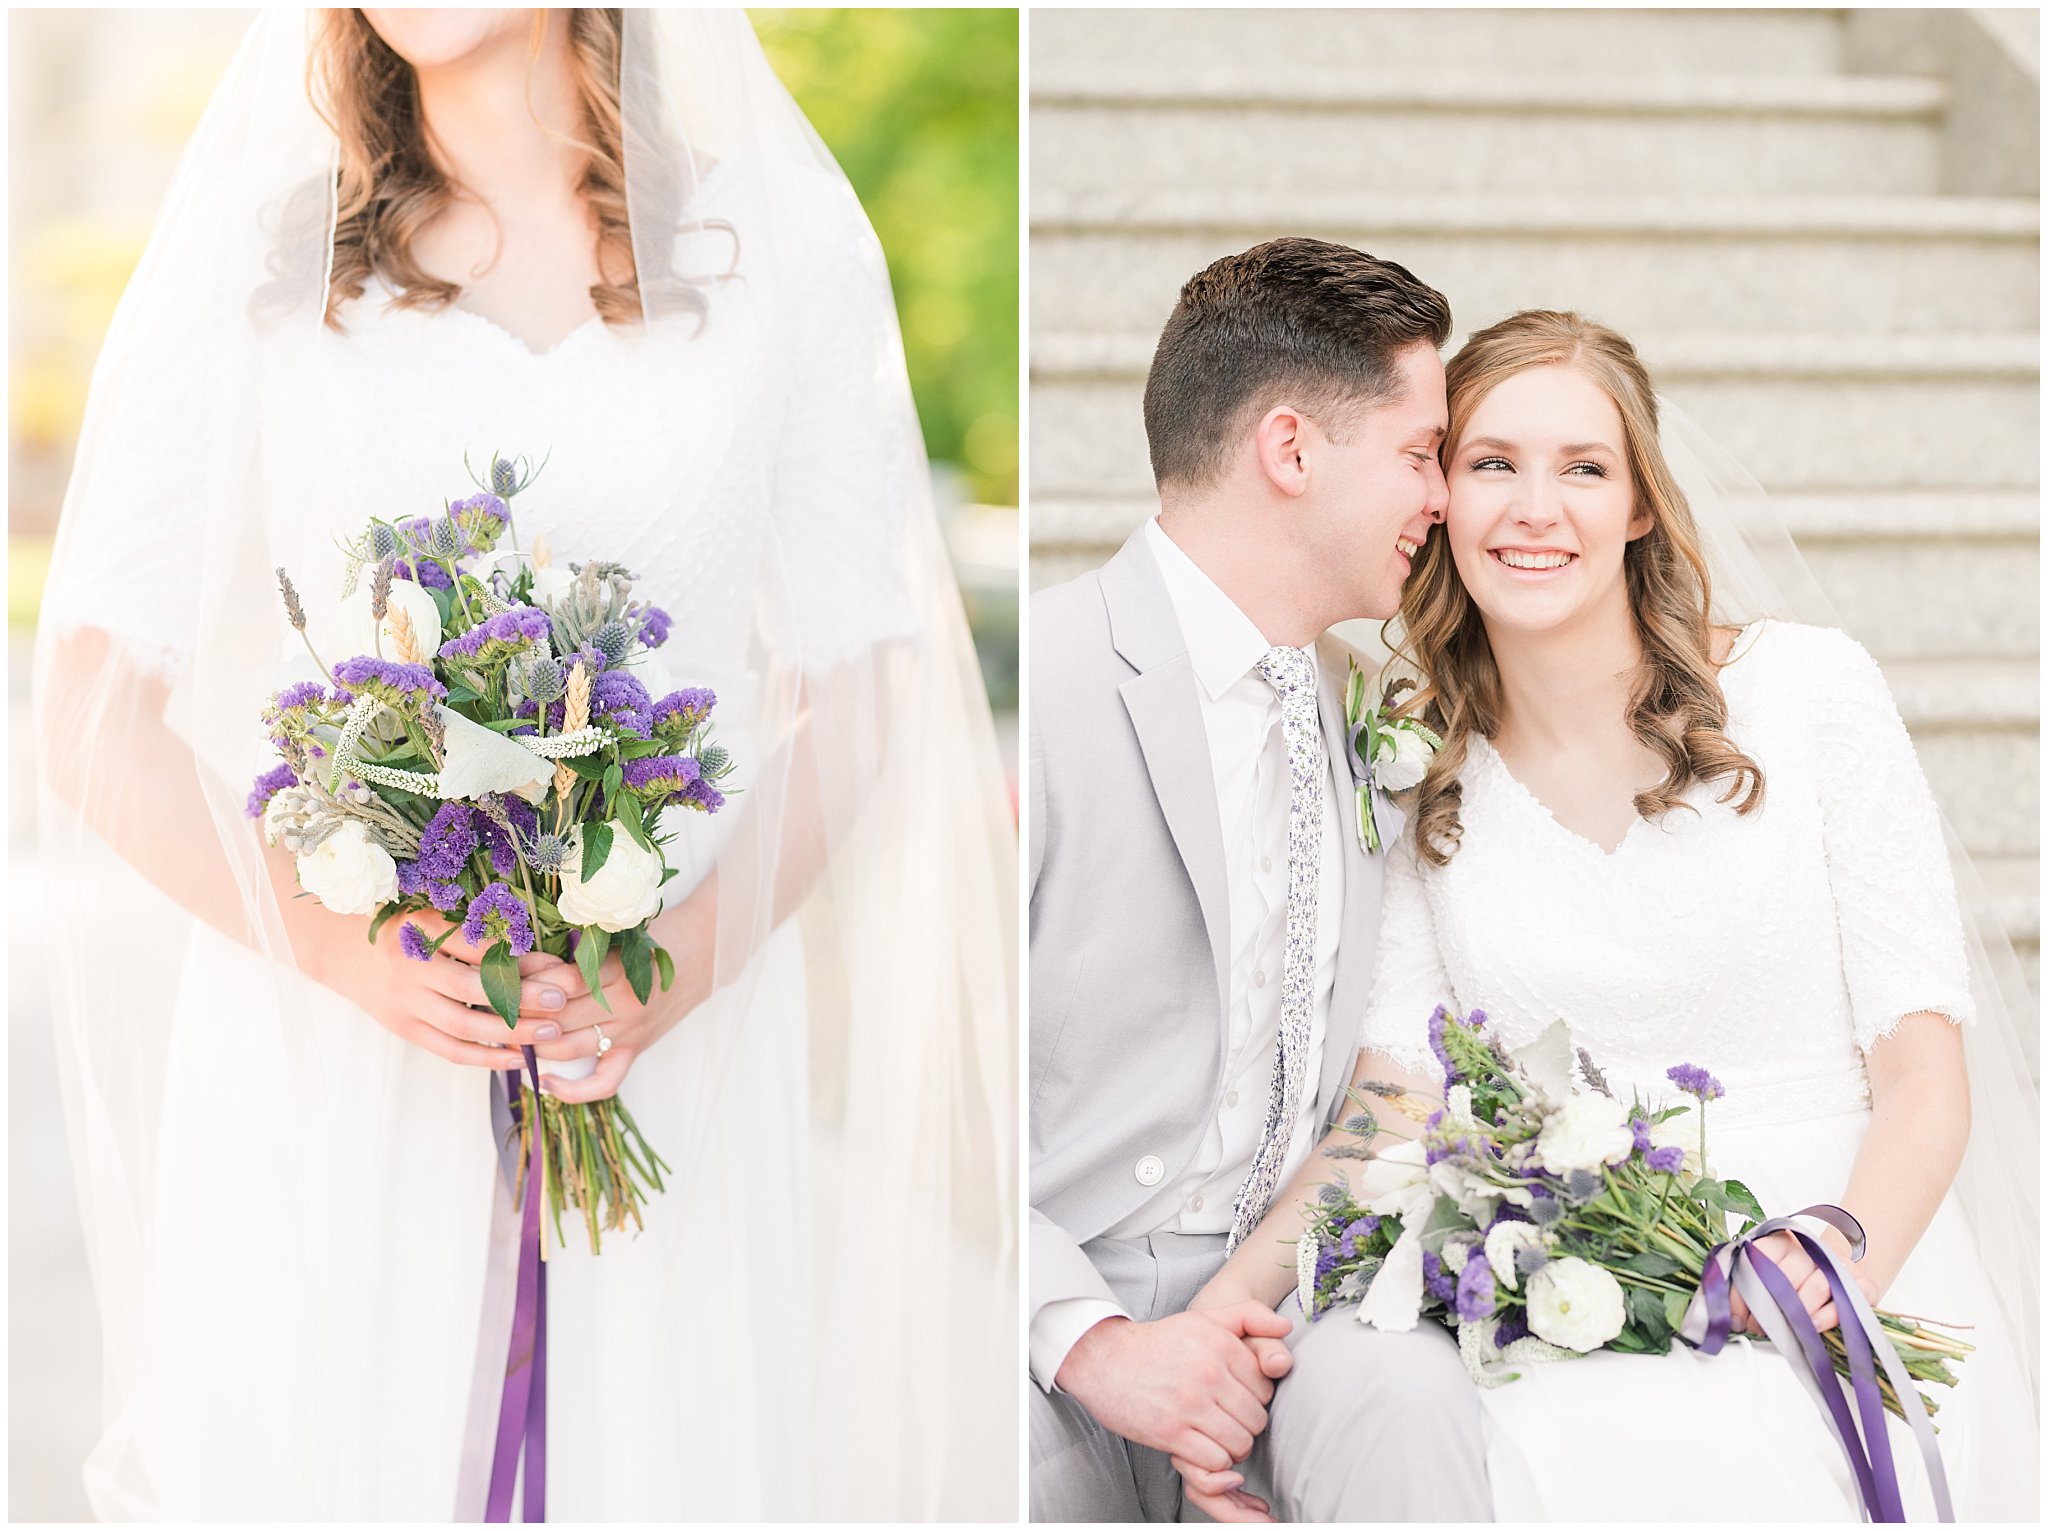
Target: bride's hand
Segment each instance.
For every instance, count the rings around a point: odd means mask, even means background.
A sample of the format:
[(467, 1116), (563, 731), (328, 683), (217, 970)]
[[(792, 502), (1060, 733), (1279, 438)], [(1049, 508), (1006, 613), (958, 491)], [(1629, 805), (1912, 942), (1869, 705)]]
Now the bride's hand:
[[(700, 1003), (709, 991), (709, 933), (695, 925), (696, 912), (687, 902), (662, 915), (655, 937), (669, 952), (677, 970), (674, 984), (665, 992), (656, 976), (645, 1004), (637, 1000), (616, 952), (608, 954), (599, 966), (599, 986), (609, 1010), (592, 997), (580, 969), (572, 963), (548, 977), (561, 984), (566, 1001), (554, 1015), (562, 1030), (559, 1039), (537, 1048), (538, 1057), (557, 1062), (596, 1056), (594, 1072), (578, 1080), (543, 1074), (543, 1088), (564, 1102), (589, 1103), (617, 1094), (637, 1057)], [(599, 1034), (611, 1044), (599, 1053)]]
[[(1818, 1333), (1826, 1333), (1840, 1322), (1826, 1273), (1808, 1256), (1802, 1244), (1788, 1232), (1776, 1232), (1754, 1242), (1753, 1248), (1776, 1264), (1793, 1288)], [(1764, 1332), (1739, 1292), (1730, 1287), (1731, 1323), (1734, 1329), (1762, 1338)], [(1851, 1267), (1849, 1273), (1873, 1307), (1881, 1294), (1873, 1277), (1859, 1268)], [(1846, 1264), (1850, 1254), (1845, 1240), (1831, 1228), (1819, 1235)]]
[(558, 1016), (568, 998), (558, 959), (535, 953), (521, 959), (521, 1019), (516, 1029), (508, 1026), (489, 1006), (477, 968), (483, 955), (455, 932), (430, 961), (422, 963), (406, 955), (400, 944), (400, 925), (411, 919), (431, 938), (439, 933), (430, 916), (414, 913), (386, 919), (373, 946), (365, 940), (368, 919), (332, 915), (319, 923), (317, 940), (294, 937), (300, 965), (312, 977), (357, 1004), (393, 1034), (452, 1063), (502, 1070), (521, 1067), (520, 1045), (541, 1044), (561, 1035)]

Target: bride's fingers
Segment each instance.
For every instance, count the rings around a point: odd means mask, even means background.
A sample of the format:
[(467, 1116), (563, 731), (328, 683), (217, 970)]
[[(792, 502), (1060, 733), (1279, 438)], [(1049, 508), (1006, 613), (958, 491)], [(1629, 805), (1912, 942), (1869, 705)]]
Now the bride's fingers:
[(585, 1078), (572, 1080), (554, 1076), (543, 1076), (548, 1093), (565, 1102), (583, 1104), (609, 1098), (618, 1092), (637, 1050), (626, 1044), (616, 1044), (599, 1058), (595, 1070)]
[(498, 1049), (476, 1043), (461, 1041), (425, 1021), (416, 1019), (407, 1023), (402, 1035), (407, 1040), (452, 1063), (501, 1070), (518, 1069), (523, 1063), (522, 1054), (514, 1048)]
[(1221, 1495), (1242, 1486), (1244, 1474), (1234, 1469), (1218, 1472), (1199, 1467), (1178, 1456), (1169, 1458), (1190, 1489), (1206, 1495)]
[[(421, 972), (422, 982), (432, 991), (466, 1006), (487, 1007), (489, 1002), (479, 971), (456, 959), (446, 959), (437, 955)], [(532, 1017), (535, 1022), (553, 1020), (559, 1024), (558, 1013), (567, 1002), (568, 996), (562, 981), (553, 969), (542, 969), (539, 976), (522, 980), (519, 1005), (522, 1017)], [(533, 1041), (532, 1035), (520, 1037), (521, 1042)]]

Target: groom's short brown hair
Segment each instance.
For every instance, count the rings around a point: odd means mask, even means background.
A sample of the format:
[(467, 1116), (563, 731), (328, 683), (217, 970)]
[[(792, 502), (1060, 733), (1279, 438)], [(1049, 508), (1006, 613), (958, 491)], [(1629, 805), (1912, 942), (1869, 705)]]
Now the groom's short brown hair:
[(1341, 244), (1288, 236), (1218, 260), (1186, 282), (1156, 348), (1144, 391), (1144, 418), (1156, 482), (1203, 484), (1224, 471), (1239, 435), (1276, 403), (1292, 403), (1329, 431), (1334, 414), (1391, 399), (1399, 390), (1398, 354), (1420, 341), (1441, 348), (1452, 330), (1446, 298), (1402, 267)]

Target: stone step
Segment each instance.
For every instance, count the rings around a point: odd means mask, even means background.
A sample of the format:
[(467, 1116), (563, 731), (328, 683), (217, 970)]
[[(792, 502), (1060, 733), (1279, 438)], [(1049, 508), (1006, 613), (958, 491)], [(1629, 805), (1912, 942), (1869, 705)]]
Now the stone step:
[(1514, 197), (1149, 190), (1034, 193), (1031, 321), (1034, 338), (1060, 332), (1156, 334), (1185, 278), (1217, 258), (1281, 234), (1304, 234), (1348, 243), (1401, 264), (1445, 293), (1461, 328), (1476, 328), (1526, 306), (1577, 307), (1623, 330), (1739, 333), (2035, 332), (2039, 314), (2039, 208), (2032, 200), (1984, 198), (1763, 196), (1594, 200), (1573, 196)]
[[(2031, 491), (1980, 492), (1935, 488), (1923, 491), (1787, 493), (1772, 498), (1818, 583), (1849, 630), (1870, 635), (1872, 650), (1888, 661), (1973, 658), (2030, 659), (2040, 650), (2038, 497)], [(1156, 506), (1148, 491), (1117, 496), (1036, 494), (1032, 514), (1032, 586), (1040, 589), (1103, 561)]]
[[(1670, 370), (1660, 370), (1654, 342), (1642, 346), (1659, 386), (1771, 490), (2015, 490), (2035, 488), (2038, 471), (2039, 388), (2036, 374), (2014, 364), (2021, 348), (2003, 341), (1977, 349), (1965, 338), (1925, 343), (1946, 357), (1931, 361), (1909, 346), (1888, 363), (1873, 353), (1873, 343), (1857, 342), (1840, 354), (1779, 349), (1780, 366), (1693, 372), (1679, 351)], [(1032, 485), (1039, 496), (1087, 495), (1142, 496), (1152, 488), (1142, 429), (1141, 382), (1149, 337), (1048, 337), (1033, 347)]]
[[(1651, 74), (1616, 78), (1589, 92), (1583, 77), (1451, 73), (1362, 74), (1355, 60), (1325, 55), (1277, 72), (1262, 62), (1222, 61), (1167, 74), (1142, 57), (1091, 58), (1033, 75), (1033, 197), (1132, 186), (1203, 191), (1252, 186), (1267, 192), (1518, 192), (1534, 185), (1550, 193), (1736, 195), (1787, 193), (1928, 194), (1939, 190), (1941, 121), (1950, 99), (1945, 81), (1911, 77)], [(1302, 144), (1355, 145), (1355, 152), (1303, 154)]]
[(1112, 57), (1141, 59), (1160, 76), (1177, 76), (1221, 58), (1268, 58), (1293, 64), (1306, 57), (1354, 61), (1361, 72), (1501, 65), (1503, 72), (1562, 75), (1586, 83), (1591, 94), (1611, 81), (1653, 74), (1751, 74), (1826, 76), (1845, 63), (1842, 13), (1823, 9), (1743, 10), (1475, 10), (1423, 7), (1414, 9), (1036, 10), (1029, 29), (1033, 79)]
[(1977, 857), (2038, 856), (2039, 848), (2040, 683), (2038, 658), (1997, 661), (1886, 661), (1882, 667), (1914, 740), (1923, 770), (1966, 847)]

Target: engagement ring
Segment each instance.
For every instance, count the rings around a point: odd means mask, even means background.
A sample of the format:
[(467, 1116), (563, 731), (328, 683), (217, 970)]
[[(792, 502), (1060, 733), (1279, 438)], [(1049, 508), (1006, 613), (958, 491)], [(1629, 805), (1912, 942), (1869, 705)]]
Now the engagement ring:
[(597, 1056), (601, 1057), (608, 1052), (613, 1044), (611, 1040), (604, 1034), (599, 1026), (593, 1022), (591, 1028), (596, 1034), (598, 1039)]

